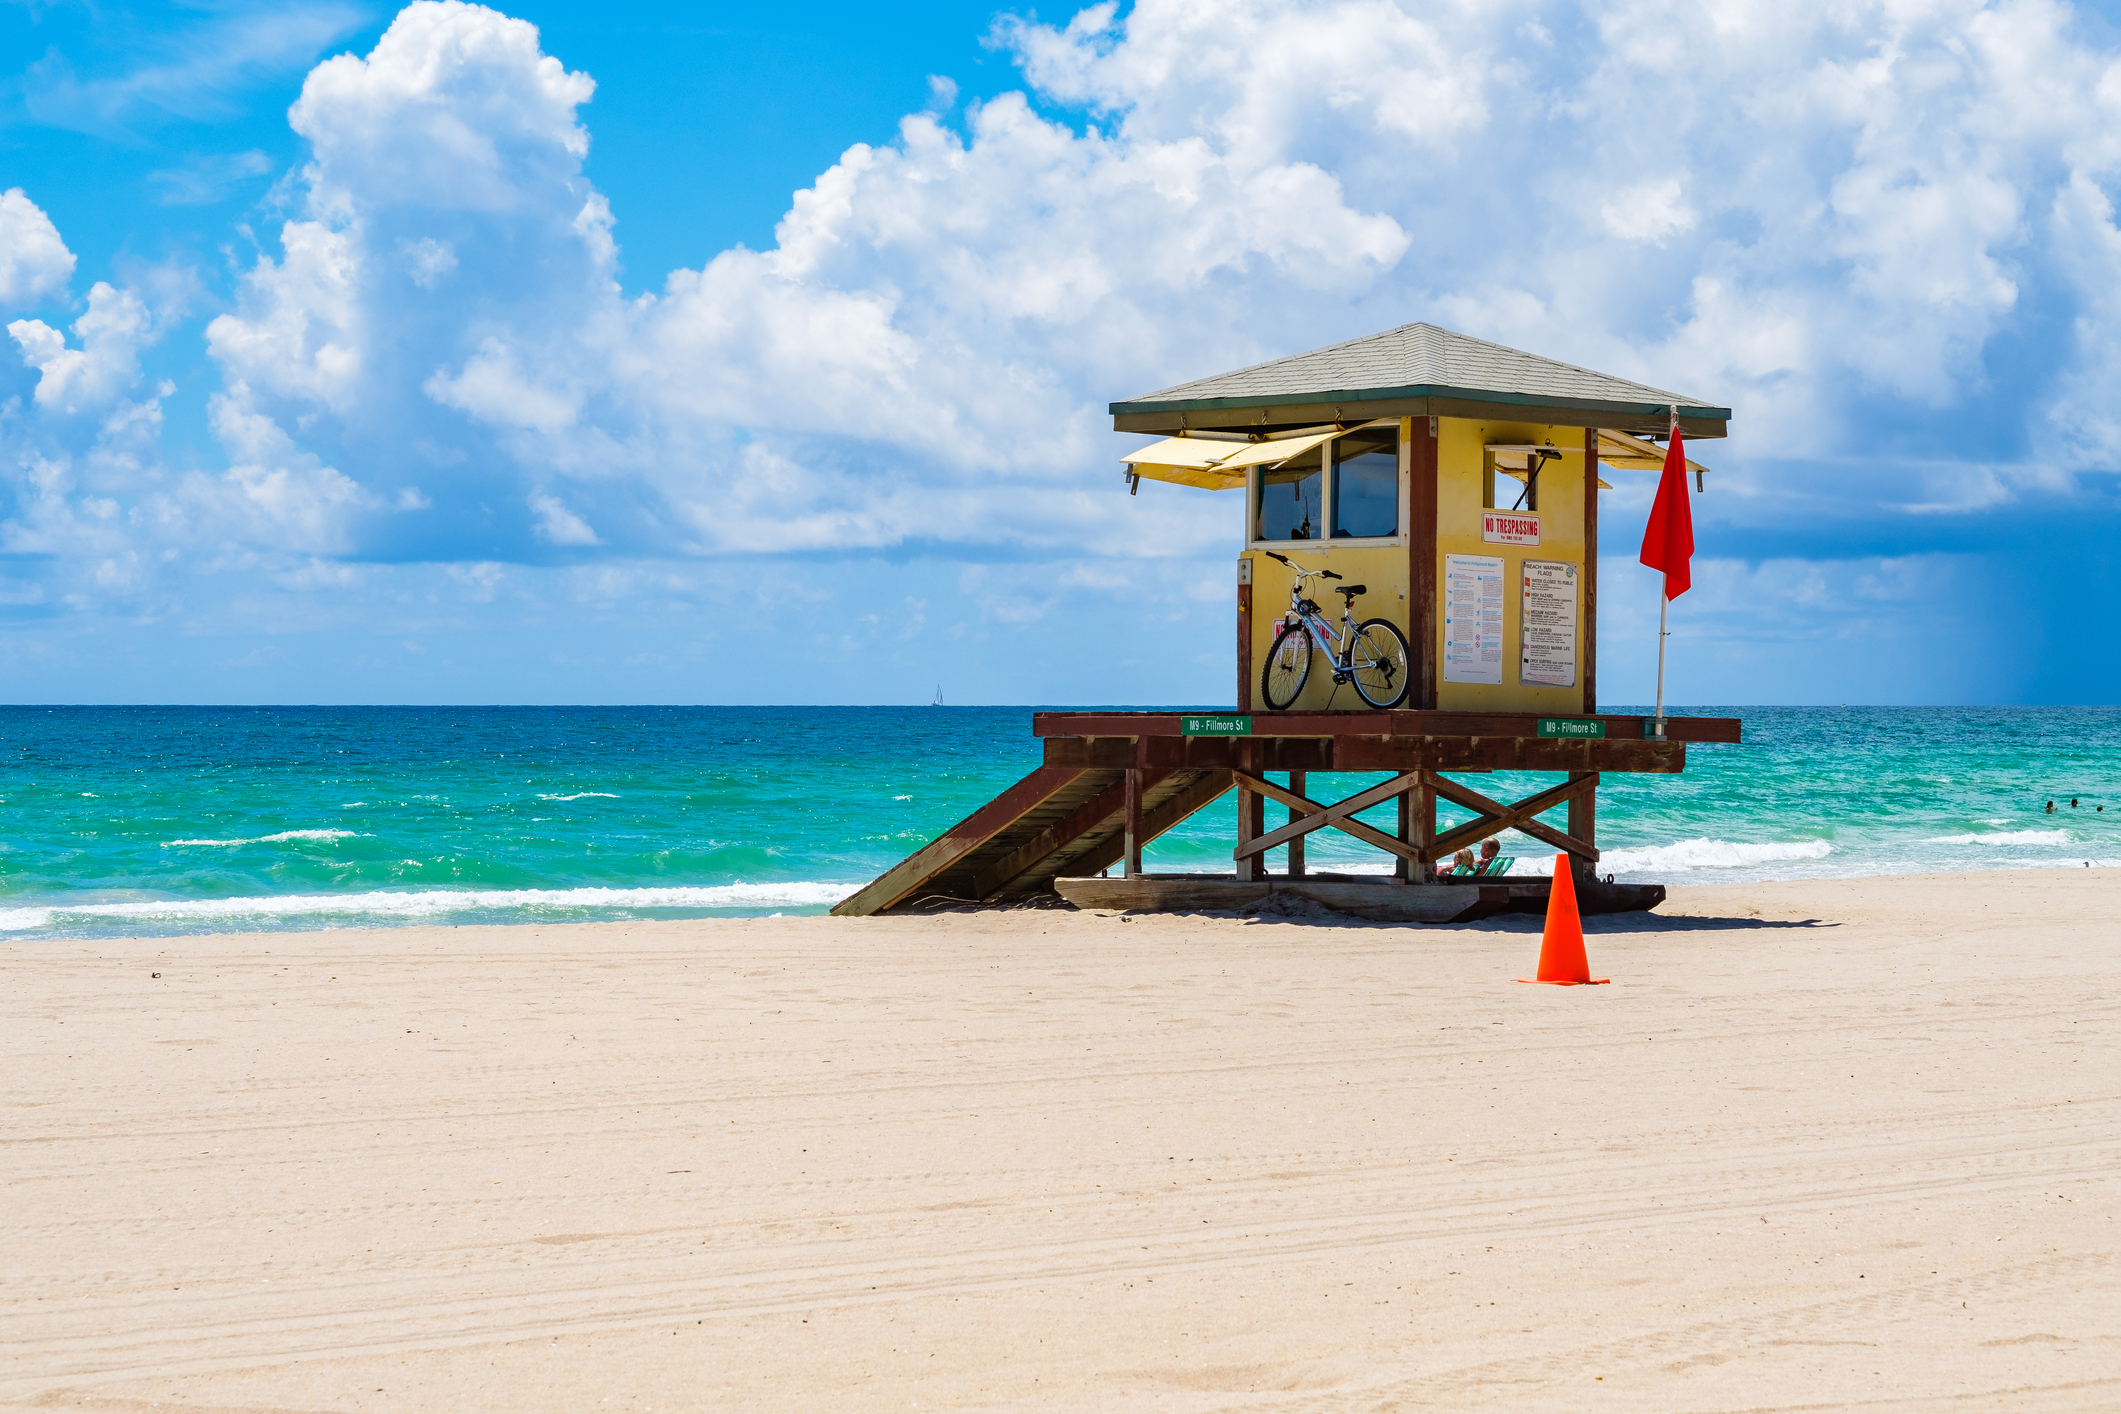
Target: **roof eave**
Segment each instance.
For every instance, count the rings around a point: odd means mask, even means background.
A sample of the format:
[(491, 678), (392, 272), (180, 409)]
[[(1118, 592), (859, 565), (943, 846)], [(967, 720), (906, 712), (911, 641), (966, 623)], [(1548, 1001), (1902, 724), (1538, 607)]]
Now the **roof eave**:
[[(1108, 413), (1113, 417), (1329, 404), (1353, 406), (1373, 402), (1439, 398), (1516, 407), (1562, 409), (1637, 418), (1668, 415), (1671, 402), (1608, 401), (1537, 394), (1512, 393), (1439, 385), (1411, 385), (1391, 388), (1307, 391), (1263, 396), (1130, 401), (1108, 404)], [(1691, 420), (1730, 421), (1732, 409), (1679, 403), (1680, 417)]]

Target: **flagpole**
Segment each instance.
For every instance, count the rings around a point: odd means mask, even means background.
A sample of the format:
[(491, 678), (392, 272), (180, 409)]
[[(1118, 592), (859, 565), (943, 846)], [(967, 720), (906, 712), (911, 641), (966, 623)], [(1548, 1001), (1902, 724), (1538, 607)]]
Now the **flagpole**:
[(1666, 734), (1664, 703), (1665, 669), (1665, 654), (1669, 597), (1661, 595), (1659, 645), (1656, 696), (1654, 739), (1663, 740)]
[[(1658, 741), (1666, 738), (1666, 724), (1664, 706), (1666, 642), (1668, 637), (1668, 615), (1670, 598), (1668, 593), (1661, 593), (1659, 644), (1654, 734)], [(1679, 426), (1679, 407), (1673, 404), (1670, 408), (1670, 426), (1668, 436), (1676, 438)], [(1684, 471), (1682, 467), (1680, 486), (1684, 493)]]

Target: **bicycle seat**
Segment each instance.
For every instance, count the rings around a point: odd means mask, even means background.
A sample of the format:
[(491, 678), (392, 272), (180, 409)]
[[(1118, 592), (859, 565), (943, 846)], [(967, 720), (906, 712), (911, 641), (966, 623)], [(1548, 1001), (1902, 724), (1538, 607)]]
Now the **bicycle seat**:
[(1350, 598), (1362, 595), (1367, 592), (1367, 585), (1344, 585), (1336, 586), (1334, 591)]

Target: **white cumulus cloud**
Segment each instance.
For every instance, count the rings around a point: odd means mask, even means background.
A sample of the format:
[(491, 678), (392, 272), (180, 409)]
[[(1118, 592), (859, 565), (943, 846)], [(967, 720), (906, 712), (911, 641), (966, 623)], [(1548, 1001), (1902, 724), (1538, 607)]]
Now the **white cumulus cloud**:
[(64, 415), (104, 408), (139, 378), (139, 350), (154, 337), (150, 311), (136, 293), (99, 282), (91, 290), (87, 310), (72, 326), (81, 346), (70, 347), (62, 333), (39, 320), (18, 320), (7, 325), (25, 363), (40, 370), (35, 397), (38, 406)]
[(21, 187), (0, 191), (0, 307), (15, 309), (29, 307), (64, 289), (74, 270), (77, 261), (46, 212), (29, 199)]
[(342, 197), (354, 211), (395, 204), (433, 211), (517, 209), (548, 181), (570, 181), (588, 150), (588, 133), (575, 120), (575, 109), (590, 99), (595, 83), (541, 52), (535, 26), (459, 0), (423, 0), (402, 10), (368, 56), (340, 55), (315, 67), (289, 113), (291, 126), (311, 143), (315, 160), (313, 181), (328, 203)]

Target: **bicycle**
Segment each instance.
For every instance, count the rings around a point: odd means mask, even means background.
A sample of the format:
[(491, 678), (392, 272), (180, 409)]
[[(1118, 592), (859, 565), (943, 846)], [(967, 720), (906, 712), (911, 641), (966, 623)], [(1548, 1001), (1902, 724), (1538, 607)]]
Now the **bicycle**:
[(1376, 617), (1357, 625), (1352, 616), (1353, 599), (1367, 592), (1367, 585), (1341, 585), (1333, 591), (1344, 596), (1342, 632), (1336, 632), (1316, 602), (1304, 596), (1304, 582), (1311, 577), (1338, 580), (1344, 577), (1330, 570), (1306, 570), (1281, 554), (1262, 552), (1298, 573), (1291, 594), (1291, 607), (1275, 637), (1262, 671), (1261, 692), (1269, 710), (1285, 710), (1294, 703), (1308, 678), (1316, 635), (1335, 647), (1327, 656), (1336, 686), (1352, 681), (1363, 700), (1376, 710), (1394, 707), (1405, 697), (1409, 686), (1411, 649), (1403, 632), (1388, 620)]

